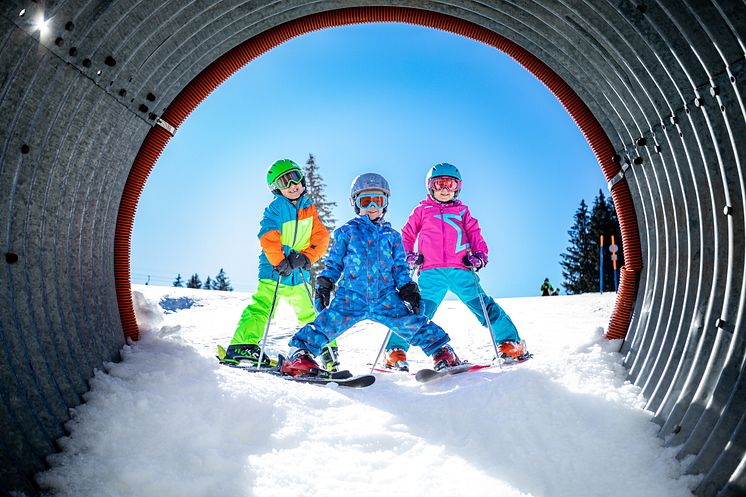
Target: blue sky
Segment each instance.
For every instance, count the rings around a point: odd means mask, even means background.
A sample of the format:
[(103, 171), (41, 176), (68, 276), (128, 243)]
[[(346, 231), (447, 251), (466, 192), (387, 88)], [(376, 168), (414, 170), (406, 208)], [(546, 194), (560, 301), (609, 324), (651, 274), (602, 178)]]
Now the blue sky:
[(400, 230), (414, 206), (425, 196), (424, 178), (430, 166), (441, 161), (457, 165), (464, 179), (461, 197), (479, 221), (490, 250), (490, 263), (480, 274), (485, 290), (495, 297), (536, 296), (544, 277), (562, 286), (560, 255), (568, 247), (568, 230), (582, 198), (590, 204), (601, 188), (608, 195), (603, 174), (583, 135), (556, 98), (532, 75), (497, 49), (449, 33), (402, 24), (374, 24), (327, 29), (290, 40), (246, 66), (222, 85), (191, 114), (167, 146), (147, 182), (138, 207), (133, 230), (131, 264), (133, 282), (169, 285), (179, 272), (184, 279), (196, 272), (203, 281), (223, 267), (236, 290), (254, 290), (260, 249), (256, 235), (263, 210), (273, 197), (265, 183), (266, 170), (276, 159), (289, 158), (303, 165), (311, 152), (327, 185), (326, 197), (337, 202), (335, 214), (338, 225), (354, 215), (348, 200), (350, 182), (357, 174), (374, 171), (384, 175), (391, 185), (392, 195), (387, 220)]

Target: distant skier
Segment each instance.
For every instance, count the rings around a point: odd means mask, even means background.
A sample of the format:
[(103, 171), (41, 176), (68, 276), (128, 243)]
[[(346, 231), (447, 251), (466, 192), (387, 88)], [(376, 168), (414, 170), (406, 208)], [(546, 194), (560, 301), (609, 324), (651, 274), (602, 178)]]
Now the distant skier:
[[(511, 319), (497, 303), (484, 292), (475, 275), (470, 274), (472, 267), (476, 272), (485, 267), (488, 261), (488, 248), (482, 235), (478, 222), (471, 214), (468, 207), (457, 198), (461, 190), (462, 182), (459, 170), (451, 164), (443, 163), (434, 166), (427, 172), (426, 181), (427, 197), (412, 211), (402, 231), (403, 244), (410, 267), (420, 267), (419, 282), (425, 315), (431, 320), (449, 289), (462, 300), (485, 327), (487, 325), (479, 296), (484, 301), (498, 348), (499, 359), (515, 362), (529, 357), (526, 347)], [(408, 370), (406, 355), (409, 345), (393, 334), (386, 347), (386, 366), (391, 369)]]
[(545, 279), (540, 289), (541, 293), (541, 296), (551, 296), (553, 291), (553, 288), (548, 278), (545, 278)]
[(560, 295), (560, 290), (558, 286), (557, 288), (555, 288), (551, 294), (552, 296), (556, 296)]
[[(448, 344), (450, 338), (445, 331), (420, 313), (420, 293), (417, 285), (410, 277), (400, 236), (383, 218), (387, 210), (390, 193), (388, 182), (377, 173), (367, 173), (356, 177), (351, 186), (350, 200), (358, 217), (353, 218), (335, 231), (325, 268), (317, 279), (316, 304), (320, 312), (315, 321), (304, 326), (295, 334), (289, 343), (291, 350), (288, 358), (281, 367), (281, 372), (295, 376), (313, 374), (313, 370), (319, 367), (313, 359), (325, 344), (362, 320), (372, 320), (387, 326), (405, 342), (421, 347), (427, 356), (432, 356), (435, 370), (460, 364), (459, 359)], [(334, 288), (339, 279), (339, 287)]]
[[(265, 209), (258, 234), (262, 250), (259, 257), (259, 283), (250, 303), (243, 312), (225, 356), (224, 361), (236, 364), (243, 361), (257, 365), (260, 355), (259, 342), (263, 337), (276, 287), (278, 297), (284, 298), (294, 309), (300, 323), (305, 324), (315, 319), (316, 314), (304, 285), (303, 276), (307, 281), (309, 267), (326, 253), (329, 242), (329, 233), (320, 220), (315, 206), (310, 198), (304, 195), (306, 190), (305, 179), (301, 169), (295, 162), (286, 159), (276, 161), (267, 171), (267, 184), (275, 197)], [(324, 358), (325, 367), (332, 368), (332, 357), (328, 356)], [(261, 365), (269, 366), (269, 358), (265, 355)]]

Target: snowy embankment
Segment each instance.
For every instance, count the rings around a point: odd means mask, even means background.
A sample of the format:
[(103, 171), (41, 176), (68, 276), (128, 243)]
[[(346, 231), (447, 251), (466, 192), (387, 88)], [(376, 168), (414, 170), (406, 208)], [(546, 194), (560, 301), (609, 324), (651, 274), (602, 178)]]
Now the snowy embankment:
[[(132, 496), (368, 496), (397, 495), (435, 497), (477, 493), (490, 496), (583, 497), (688, 497), (697, 478), (681, 475), (683, 466), (656, 436), (657, 429), (636, 387), (626, 382), (618, 342), (607, 342), (601, 337), (613, 307), (615, 294), (504, 299), (498, 301), (512, 318), (536, 358), (518, 367), (465, 374), (428, 385), (417, 384), (410, 374), (381, 374), (373, 386), (360, 390), (305, 385), (261, 374), (220, 367), (214, 357), (216, 343), (227, 345), (249, 295), (163, 287), (134, 286), (135, 301), (143, 339), (124, 348), (122, 363), (110, 364), (93, 379), (85, 404), (74, 410), (68, 437), (61, 440), (62, 452), (50, 458), (52, 469), (37, 476), (52, 495), (77, 497)], [(462, 359), (483, 363), (492, 357), (492, 346), (486, 331), (460, 302), (446, 301), (434, 319), (452, 335), (454, 348)], [(339, 341), (342, 365), (356, 373), (368, 372), (387, 330), (366, 322), (345, 333)], [(273, 355), (286, 352), (288, 339), (298, 326), (290, 309), (283, 303), (270, 330), (268, 348)], [(408, 354), (414, 370), (431, 362), (417, 349)]]

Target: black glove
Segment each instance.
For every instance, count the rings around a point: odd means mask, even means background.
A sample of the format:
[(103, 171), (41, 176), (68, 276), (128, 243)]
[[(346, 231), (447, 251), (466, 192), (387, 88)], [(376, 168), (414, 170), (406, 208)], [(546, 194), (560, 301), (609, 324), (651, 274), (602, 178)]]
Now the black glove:
[(400, 288), (398, 292), (401, 299), (406, 302), (410, 306), (413, 313), (418, 314), (420, 313), (420, 304), (421, 298), (418, 286), (413, 280)]
[(287, 258), (292, 269), (301, 268), (306, 270), (310, 270), (311, 265), (310, 259), (304, 254), (293, 251), (291, 251)]
[(315, 301), (316, 307), (319, 312), (329, 306), (331, 299), (331, 294), (334, 290), (334, 282), (326, 277), (320, 276), (316, 278), (317, 285), (315, 290), (316, 292), (316, 296)]
[(276, 266), (274, 266), (274, 270), (282, 276), (288, 276), (292, 274), (293, 268), (287, 258), (283, 258), (283, 260)]

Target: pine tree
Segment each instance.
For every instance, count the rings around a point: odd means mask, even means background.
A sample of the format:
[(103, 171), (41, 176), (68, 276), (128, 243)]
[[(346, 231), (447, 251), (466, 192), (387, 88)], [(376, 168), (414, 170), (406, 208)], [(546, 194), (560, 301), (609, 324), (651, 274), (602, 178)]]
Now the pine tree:
[(613, 263), (609, 249), (612, 235), (617, 246), (617, 267), (623, 265), (620, 229), (612, 199), (604, 196), (603, 192), (599, 189), (599, 195), (595, 198), (590, 214), (583, 199), (575, 215), (573, 227), (567, 232), (570, 236), (570, 245), (566, 254), (561, 254), (565, 289), (571, 294), (599, 291), (600, 243), (600, 236), (604, 236), (603, 271), (603, 291), (614, 291), (614, 282)]
[(202, 286), (202, 289), (211, 290), (212, 290), (214, 285), (212, 280), (211, 279), (209, 275), (206, 280)]
[(173, 283), (173, 287), (182, 287), (184, 286), (182, 277), (181, 277), (180, 273), (179, 273)]
[[(326, 186), (319, 172), (313, 155), (310, 154), (305, 166), (304, 175), (307, 189), (306, 194), (314, 203), (318, 212), (320, 221), (324, 224), (330, 233), (334, 231), (336, 221), (333, 215), (333, 209), (337, 204), (327, 199), (324, 193)], [(326, 257), (324, 256), (312, 266), (310, 271), (311, 287), (314, 288), (317, 275), (323, 270)]]
[[(620, 247), (621, 239), (618, 221), (613, 203), (609, 196), (608, 201), (600, 189), (599, 193), (595, 200), (590, 215), (590, 232), (591, 252), (590, 257), (596, 276), (595, 292), (599, 290), (598, 283), (598, 277), (600, 261), (600, 236), (604, 236), (603, 273), (603, 291), (614, 291), (614, 280), (612, 255), (609, 249), (611, 242), (611, 235), (614, 235), (616, 245)], [(620, 261), (618, 260), (617, 268)]]
[(188, 288), (200, 289), (202, 285), (201, 286), (201, 281), (197, 273), (196, 273), (191, 276), (186, 285), (187, 289)]
[(222, 291), (234, 291), (230, 283), (229, 279), (225, 273), (222, 267), (219, 272), (216, 276), (211, 289)]
[[(591, 259), (590, 218), (585, 200), (581, 200), (580, 206), (574, 215), (574, 222), (568, 233), (570, 237), (570, 245), (567, 249), (567, 253), (561, 254), (561, 265), (563, 268), (564, 286), (568, 294), (575, 294), (592, 291), (594, 278), (593, 267)], [(596, 271), (595, 275), (596, 289), (598, 280)]]

